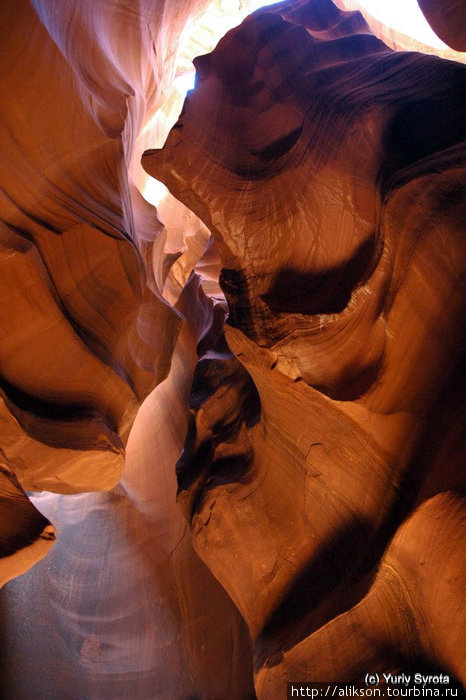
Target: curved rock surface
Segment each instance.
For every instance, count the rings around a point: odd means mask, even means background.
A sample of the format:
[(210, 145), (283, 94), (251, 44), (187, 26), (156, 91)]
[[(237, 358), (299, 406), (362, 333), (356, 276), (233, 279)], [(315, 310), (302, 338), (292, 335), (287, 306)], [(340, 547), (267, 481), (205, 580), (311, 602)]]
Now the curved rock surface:
[[(374, 36), (359, 13), (341, 11), (329, 0), (294, 0), (260, 10), (226, 35), (212, 53), (196, 58), (197, 81), (163, 150), (147, 150), (141, 163), (173, 193), (155, 209), (141, 197), (147, 183), (139, 158), (163, 130), (184, 29), (199, 18), (208, 0), (91, 3), (74, 0), (3, 1), (0, 11), (2, 38), (2, 87), (0, 230), (2, 344), (0, 350), (0, 584), (23, 572), (55, 546), (36, 566), (5, 586), (0, 597), (1, 693), (18, 700), (96, 698), (238, 699), (283, 697), (287, 680), (360, 682), (366, 672), (442, 671), (466, 684), (464, 636), (464, 393), (466, 70), (461, 64), (418, 53), (392, 50)], [(409, 45), (389, 32), (392, 47)]]
[[(0, 598), (5, 639), (0, 687), (4, 697), (30, 698), (45, 697), (55, 700), (74, 700), (78, 697), (124, 700), (131, 698), (249, 698), (252, 694), (252, 653), (247, 627), (231, 600), (193, 550), (188, 526), (177, 506), (175, 463), (181, 451), (187, 424), (189, 390), (197, 355), (193, 341), (205, 319), (196, 313), (180, 335), (169, 375), (155, 390), (140, 409), (128, 442), (126, 464), (121, 485), (109, 492), (63, 496), (48, 493), (34, 497), (34, 504), (56, 525), (58, 536), (51, 553), (31, 570), (5, 587)], [(201, 294), (197, 283), (191, 283), (181, 300), (190, 308)], [(54, 662), (44, 664), (44, 654)]]
[[(458, 533), (464, 524), (464, 444), (454, 412), (464, 421), (464, 403), (458, 390), (464, 357), (465, 183), (465, 71), (463, 66), (414, 53), (395, 53), (371, 35), (359, 13), (340, 13), (331, 2), (295, 2), (256, 14), (229, 33), (211, 54), (196, 59), (197, 83), (163, 149), (144, 154), (143, 166), (204, 220), (214, 236), (222, 259), (221, 284), (230, 308), (225, 338), (231, 355), (200, 363), (191, 401), (193, 419), (179, 468), (179, 502), (189, 520), (195, 549), (227, 590), (248, 624), (253, 642), (258, 696), (278, 698), (287, 680), (361, 681), (368, 667), (393, 671), (437, 667), (465, 681), (464, 642), (456, 621), (464, 618)], [(447, 630), (444, 619), (456, 620)]]
[[(124, 446), (141, 400), (167, 375), (181, 319), (162, 297), (151, 267), (143, 263), (161, 230), (154, 211), (135, 189), (128, 175), (136, 137), (167, 91), (175, 57), (164, 43), (181, 30), (192, 12), (201, 8), (203, 2), (171, 3), (169, 8), (143, 2), (137, 11), (91, 3), (5, 2), (1, 6), (2, 44), (1, 91), (9, 98), (2, 101), (0, 235), (2, 349), (0, 353), (0, 437), (3, 461), (24, 489), (32, 491), (47, 490), (64, 493), (106, 489), (118, 484), (124, 462)], [(176, 16), (176, 27), (169, 23)]]
[(463, 52), (466, 51), (466, 3), (462, 0), (448, 0), (448, 2), (442, 3), (437, 0), (418, 0), (420, 7), (429, 23), (432, 27), (437, 35), (448, 45), (455, 50)]
[[(229, 597), (193, 551), (185, 521), (176, 508), (175, 462), (181, 452), (187, 418), (189, 389), (196, 360), (196, 342), (224, 318), (222, 295), (212, 303), (202, 291), (218, 265), (213, 245), (188, 285), (192, 269), (208, 246), (208, 233), (191, 212), (183, 271), (169, 271), (177, 255), (170, 254), (170, 233), (135, 187), (143, 170), (133, 162), (136, 143), (171, 89), (180, 34), (208, 3), (183, 1), (166, 3), (118, 3), (4, 2), (0, 10), (2, 41), (2, 115), (0, 184), (2, 324), (1, 375), (0, 583), (24, 572), (48, 551), (57, 528), (58, 540), (47, 558), (5, 588), (1, 596), (1, 697), (63, 699), (81, 697), (188, 697), (202, 692), (216, 698), (225, 691), (235, 697), (248, 697), (252, 691), (252, 661), (248, 629)], [(125, 488), (119, 485), (130, 430), (141, 403), (157, 385), (149, 415), (141, 410), (143, 449), (133, 444), (127, 459)], [(55, 495), (104, 490), (109, 494)]]

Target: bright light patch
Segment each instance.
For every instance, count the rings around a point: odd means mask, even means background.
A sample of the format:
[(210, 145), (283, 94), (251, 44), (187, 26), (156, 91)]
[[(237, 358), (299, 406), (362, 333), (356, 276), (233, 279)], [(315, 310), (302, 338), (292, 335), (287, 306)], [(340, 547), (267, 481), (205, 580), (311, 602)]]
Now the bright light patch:
[(279, 4), (277, 3), (284, 1), (282, 0), (273, 0), (269, 2), (262, 0), (249, 0), (248, 5), (248, 9), (250, 13), (262, 7), (272, 5)]
[(152, 204), (158, 208), (162, 200), (168, 195), (168, 190), (166, 186), (161, 182), (155, 179), (156, 178), (149, 177), (144, 187), (142, 194), (145, 199)]
[(445, 49), (449, 48), (435, 34), (428, 23), (419, 7), (417, 0), (358, 0), (357, 5), (362, 8), (367, 10), (371, 15), (381, 21), (382, 24), (393, 29), (422, 43), (440, 49)]
[(179, 75), (175, 79), (174, 84), (176, 89), (182, 94), (186, 94), (190, 90), (194, 88), (196, 74), (194, 69), (191, 71), (187, 71)]

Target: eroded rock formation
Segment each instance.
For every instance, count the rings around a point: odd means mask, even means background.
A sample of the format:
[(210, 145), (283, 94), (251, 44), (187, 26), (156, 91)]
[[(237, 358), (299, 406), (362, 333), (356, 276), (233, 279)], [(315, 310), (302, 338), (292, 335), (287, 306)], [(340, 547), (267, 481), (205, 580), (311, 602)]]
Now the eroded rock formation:
[[(461, 589), (465, 579), (454, 547), (441, 544), (443, 527), (461, 528), (464, 445), (439, 416), (455, 408), (465, 420), (457, 388), (464, 358), (465, 68), (414, 53), (394, 53), (369, 33), (359, 14), (340, 13), (330, 2), (298, 2), (253, 17), (228, 34), (211, 54), (195, 60), (198, 82), (162, 151), (146, 151), (143, 165), (203, 219), (215, 237), (222, 259), (221, 281), (230, 311), (225, 337), (232, 356), (200, 363), (192, 400), (193, 423), (179, 468), (179, 501), (190, 521), (194, 547), (233, 599), (246, 621), (254, 641), (258, 695), (279, 698), (287, 679), (359, 680), (367, 667), (397, 669), (422, 663), (446, 668), (453, 676), (464, 677), (464, 645), (460, 626), (445, 627), (443, 620), (461, 617)], [(436, 585), (446, 586), (439, 602), (431, 606)], [(432, 547), (421, 544), (428, 531)], [(451, 520), (443, 515), (450, 502)]]
[(449, 46), (458, 51), (466, 51), (466, 3), (462, 0), (449, 0), (445, 3), (440, 3), (439, 0), (419, 0), (419, 5), (427, 19), (437, 35)]
[[(38, 3), (36, 8), (43, 24), (29, 2), (3, 2), (1, 10), (2, 32), (2, 94), (9, 97), (2, 102), (1, 237), (2, 348), (0, 361), (2, 406), (0, 430), (3, 461), (24, 489), (35, 491), (43, 489), (64, 493), (109, 488), (118, 482), (123, 464), (124, 445), (141, 399), (167, 374), (179, 321), (149, 279), (135, 245), (134, 218), (142, 207), (131, 192), (127, 172), (132, 134), (145, 110), (137, 103), (143, 99), (152, 107), (156, 98), (152, 72), (133, 76), (133, 85), (121, 90), (123, 68), (129, 69), (135, 52), (124, 54), (116, 11), (99, 14), (91, 4), (77, 12), (74, 3)], [(140, 19), (129, 25), (126, 17), (126, 41), (137, 34), (149, 53), (150, 33), (140, 38)], [(148, 328), (162, 327), (164, 342)], [(120, 71), (117, 75), (114, 57), (118, 50)], [(94, 62), (88, 60), (93, 49), (98, 55)]]
[[(5, 580), (29, 567), (53, 543), (53, 522), (59, 538), (46, 558), (4, 589), (3, 691), (14, 698), (252, 698), (267, 698), (284, 697), (287, 680), (360, 681), (368, 671), (441, 670), (464, 682), (464, 497), (465, 114), (466, 72), (462, 65), (422, 54), (392, 51), (372, 34), (359, 13), (341, 11), (329, 0), (295, 0), (259, 11), (227, 35), (212, 53), (196, 58), (197, 81), (163, 150), (146, 150), (142, 164), (184, 204), (161, 206), (160, 219), (139, 193), (144, 177), (138, 163), (142, 150), (151, 146), (148, 124), (169, 92), (180, 31), (208, 2), (164, 3), (3, 2), (1, 9), (4, 53), (1, 80), (5, 101), (0, 175), (2, 292), (0, 521), (2, 550)], [(54, 658), (54, 665), (43, 668), (43, 652)]]

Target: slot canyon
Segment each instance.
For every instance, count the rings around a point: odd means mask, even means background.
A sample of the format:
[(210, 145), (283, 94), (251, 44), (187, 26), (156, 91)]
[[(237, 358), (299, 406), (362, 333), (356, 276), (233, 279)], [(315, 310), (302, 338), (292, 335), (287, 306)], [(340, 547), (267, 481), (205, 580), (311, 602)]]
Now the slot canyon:
[(418, 11), (432, 42), (380, 18), (370, 4), (351, 0), (287, 0), (266, 6), (244, 0), (1, 0), (0, 245), (0, 698), (11, 700), (272, 700), (289, 698), (288, 683), (365, 684), (366, 674), (447, 677), (460, 694), (466, 685), (465, 461), (466, 457), (466, 1), (419, 0)]

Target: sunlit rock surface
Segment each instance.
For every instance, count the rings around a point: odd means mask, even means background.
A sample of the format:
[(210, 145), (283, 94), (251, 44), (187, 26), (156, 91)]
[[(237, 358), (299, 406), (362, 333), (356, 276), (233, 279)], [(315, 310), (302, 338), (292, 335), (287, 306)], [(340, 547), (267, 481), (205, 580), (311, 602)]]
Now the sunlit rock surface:
[[(124, 447), (140, 401), (167, 375), (180, 320), (162, 297), (136, 246), (135, 217), (141, 217), (143, 199), (132, 195), (127, 172), (134, 130), (157, 98), (153, 74), (147, 59), (137, 72), (137, 64), (152, 45), (149, 23), (144, 18), (74, 3), (42, 3), (37, 6), (43, 25), (29, 2), (2, 2), (2, 94), (9, 97), (2, 101), (1, 201), (1, 274), (3, 342), (0, 353), (2, 457), (23, 488), (34, 491), (45, 489), (66, 493), (113, 487), (118, 482), (124, 462)], [(139, 44), (131, 51), (124, 52), (124, 42), (138, 36)], [(132, 76), (132, 86), (123, 80), (124, 69)], [(152, 240), (157, 235), (153, 213)], [(125, 23), (125, 38), (117, 31)], [(162, 20), (152, 15), (154, 27)]]
[[(161, 146), (171, 106), (181, 102), (171, 89), (176, 70), (186, 71), (184, 29), (198, 21), (209, 2), (106, 3), (6, 0), (2, 5), (0, 228), (2, 344), (0, 349), (0, 582), (23, 573), (57, 541), (44, 559), (4, 588), (1, 597), (1, 692), (7, 698), (283, 698), (288, 680), (360, 681), (366, 672), (440, 670), (466, 682), (464, 645), (465, 67), (430, 56), (394, 51), (374, 37), (359, 13), (342, 11), (328, 0), (287, 2), (258, 12), (196, 61), (197, 81), (163, 150), (147, 150), (141, 163), (172, 195), (157, 204), (157, 211), (142, 196), (150, 184), (139, 162), (143, 150)], [(391, 46), (407, 48), (406, 38), (379, 32)]]
[[(1, 8), (2, 56), (2, 143), (0, 177), (2, 321), (3, 338), (0, 359), (2, 402), (1, 427), (0, 582), (23, 573), (49, 550), (56, 527), (59, 537), (48, 558), (5, 588), (2, 603), (0, 695), (7, 698), (148, 697), (247, 696), (252, 692), (252, 657), (247, 627), (228, 596), (193, 551), (186, 522), (176, 505), (176, 465), (186, 434), (189, 391), (197, 358), (196, 345), (224, 322), (225, 304), (218, 286), (218, 257), (206, 230), (193, 214), (172, 216), (169, 231), (133, 184), (146, 177), (134, 153), (146, 125), (170, 93), (180, 36), (186, 24), (195, 20), (207, 2), (184, 2), (124, 4), (4, 2)], [(124, 483), (106, 494), (57, 495), (110, 489), (119, 482), (130, 430), (140, 404), (154, 387), (158, 388), (139, 415), (127, 460)], [(182, 221), (184, 226), (175, 248), (173, 228)], [(200, 272), (187, 283), (200, 257)], [(23, 491), (35, 492), (29, 501)], [(180, 259), (173, 275), (169, 269)]]
[(256, 15), (228, 34), (211, 54), (196, 59), (197, 83), (163, 149), (145, 153), (142, 164), (207, 223), (222, 257), (221, 282), (230, 310), (225, 336), (230, 355), (200, 362), (191, 399), (192, 421), (183, 457), (178, 464), (180, 505), (190, 521), (194, 547), (230, 595), (252, 631), (258, 696), (279, 698), (287, 679), (361, 681), (367, 668), (397, 670), (433, 667), (465, 679), (462, 590), (464, 580), (458, 536), (443, 534), (444, 526), (460, 533), (463, 520), (464, 444), (451, 413), (464, 417), (461, 370), (464, 361), (465, 177), (465, 70), (461, 65), (414, 53), (395, 53), (370, 34), (359, 13), (340, 13), (331, 2), (297, 2)]

